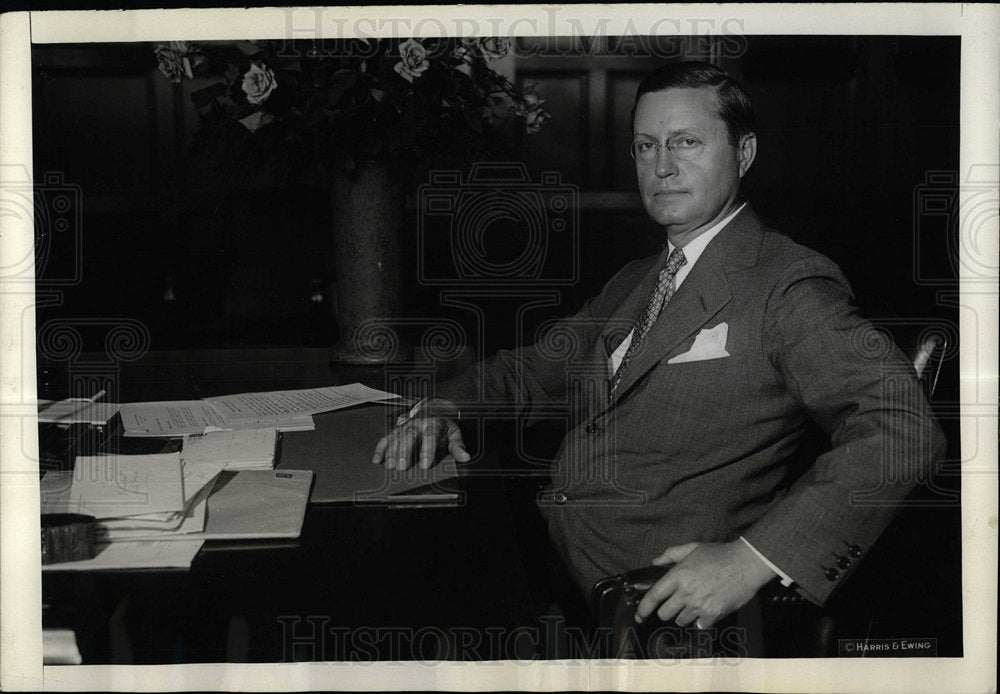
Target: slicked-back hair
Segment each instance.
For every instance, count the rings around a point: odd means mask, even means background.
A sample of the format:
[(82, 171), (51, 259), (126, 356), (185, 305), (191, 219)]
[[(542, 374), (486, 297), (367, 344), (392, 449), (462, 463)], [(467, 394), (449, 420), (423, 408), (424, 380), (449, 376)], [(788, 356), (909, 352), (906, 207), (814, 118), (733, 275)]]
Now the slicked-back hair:
[(633, 134), (636, 110), (640, 99), (644, 94), (676, 88), (694, 88), (711, 87), (715, 89), (719, 104), (719, 115), (726, 124), (731, 144), (737, 145), (744, 136), (753, 133), (756, 125), (756, 119), (750, 99), (740, 83), (722, 69), (709, 63), (697, 61), (681, 61), (670, 63), (648, 74), (638, 86), (631, 114)]

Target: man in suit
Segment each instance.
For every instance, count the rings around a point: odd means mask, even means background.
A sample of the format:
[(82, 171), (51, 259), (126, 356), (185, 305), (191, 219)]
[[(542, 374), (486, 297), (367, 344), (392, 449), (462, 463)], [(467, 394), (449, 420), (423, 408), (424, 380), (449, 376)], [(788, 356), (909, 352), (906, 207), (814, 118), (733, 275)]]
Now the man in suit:
[[(554, 327), (570, 338), (575, 355), (560, 354), (545, 342), (495, 355), (464, 377), (438, 386), (437, 394), (377, 444), (374, 460), (396, 468), (432, 464), (436, 447), (447, 448), (460, 461), (468, 461), (457, 419), (467, 403), (514, 402), (527, 413), (550, 401), (570, 402), (576, 416), (555, 460), (552, 485), (539, 500), (551, 537), (584, 595), (600, 577), (655, 563), (675, 564), (639, 603), (638, 616), (706, 628), (746, 603), (763, 585), (777, 577), (819, 605), (846, 579), (888, 524), (896, 510), (943, 452), (943, 439), (906, 359), (893, 347), (873, 351), (874, 330), (857, 313), (847, 281), (832, 261), (765, 227), (740, 194), (740, 184), (756, 157), (753, 110), (743, 88), (722, 70), (705, 63), (673, 63), (647, 76), (638, 88), (633, 113), (633, 154), (644, 207), (666, 233), (662, 253), (626, 265), (576, 314)], [(803, 472), (793, 466), (794, 454), (809, 418), (830, 436), (832, 448)], [(586, 382), (568, 377), (570, 363), (608, 369)]]

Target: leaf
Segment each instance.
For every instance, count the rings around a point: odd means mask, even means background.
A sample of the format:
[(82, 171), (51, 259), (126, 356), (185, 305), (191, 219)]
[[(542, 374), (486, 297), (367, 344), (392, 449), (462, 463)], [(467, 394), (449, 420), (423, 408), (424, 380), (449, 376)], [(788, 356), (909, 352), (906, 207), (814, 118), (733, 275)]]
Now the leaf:
[(255, 43), (248, 41), (236, 41), (235, 44), (237, 48), (247, 56), (252, 56), (258, 54), (260, 51), (260, 47)]
[(467, 124), (474, 133), (483, 133), (483, 125), (480, 119), (474, 114), (464, 110), (462, 112), (465, 118)]
[(192, 92), (190, 96), (192, 103), (196, 109), (201, 109), (207, 106), (215, 99), (225, 94), (226, 90), (226, 85), (220, 81), (205, 88)]

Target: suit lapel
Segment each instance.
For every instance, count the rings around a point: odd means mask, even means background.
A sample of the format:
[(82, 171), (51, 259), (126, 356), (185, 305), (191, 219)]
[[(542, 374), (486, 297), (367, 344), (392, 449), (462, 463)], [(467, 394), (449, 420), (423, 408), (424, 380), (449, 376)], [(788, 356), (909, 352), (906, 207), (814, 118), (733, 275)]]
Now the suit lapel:
[[(692, 336), (709, 322), (732, 298), (727, 273), (731, 269), (755, 265), (760, 248), (763, 225), (748, 206), (711, 241), (685, 280), (649, 331), (612, 396), (611, 404), (616, 403), (635, 383), (681, 343)], [(638, 301), (646, 301), (653, 285), (644, 281), (645, 294)], [(653, 271), (654, 278), (659, 269), (658, 265)]]
[(668, 252), (666, 246), (656, 258), (650, 258), (650, 265), (643, 277), (625, 297), (621, 304), (607, 320), (601, 334), (598, 349), (601, 358), (606, 360), (621, 343), (632, 329), (635, 321), (645, 306), (657, 282), (659, 272), (666, 260)]

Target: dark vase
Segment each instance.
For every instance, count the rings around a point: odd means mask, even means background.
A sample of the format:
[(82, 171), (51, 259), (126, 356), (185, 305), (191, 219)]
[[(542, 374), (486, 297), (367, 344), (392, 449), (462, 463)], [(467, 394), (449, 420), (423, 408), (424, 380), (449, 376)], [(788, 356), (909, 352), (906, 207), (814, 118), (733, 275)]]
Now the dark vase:
[(331, 188), (334, 240), (334, 269), (336, 273), (338, 341), (331, 349), (331, 361), (344, 364), (375, 365), (411, 358), (412, 350), (393, 327), (401, 316), (401, 249), (400, 234), (404, 223), (406, 189), (402, 177), (386, 162), (378, 160), (359, 160), (353, 171), (345, 172), (338, 168), (332, 176)]

